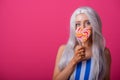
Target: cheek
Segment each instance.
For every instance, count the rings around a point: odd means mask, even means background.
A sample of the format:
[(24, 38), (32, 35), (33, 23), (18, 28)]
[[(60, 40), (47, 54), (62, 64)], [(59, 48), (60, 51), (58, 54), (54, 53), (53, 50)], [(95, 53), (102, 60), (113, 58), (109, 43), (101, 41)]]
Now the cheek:
[(92, 35), (93, 37), (92, 31), (89, 37), (92, 41)]
[(92, 29), (92, 26), (91, 25), (87, 25), (86, 27)]
[(92, 29), (90, 28), (89, 38), (93, 39), (92, 38)]

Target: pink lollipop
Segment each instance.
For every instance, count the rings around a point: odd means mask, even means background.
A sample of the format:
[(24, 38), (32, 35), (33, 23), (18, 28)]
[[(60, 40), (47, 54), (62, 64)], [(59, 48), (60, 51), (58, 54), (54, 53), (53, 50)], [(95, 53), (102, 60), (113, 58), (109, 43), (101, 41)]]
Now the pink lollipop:
[(89, 37), (91, 33), (91, 29), (89, 28), (84, 28), (78, 27), (76, 30), (76, 35), (77, 39), (81, 41), (82, 42), (88, 41), (87, 40)]

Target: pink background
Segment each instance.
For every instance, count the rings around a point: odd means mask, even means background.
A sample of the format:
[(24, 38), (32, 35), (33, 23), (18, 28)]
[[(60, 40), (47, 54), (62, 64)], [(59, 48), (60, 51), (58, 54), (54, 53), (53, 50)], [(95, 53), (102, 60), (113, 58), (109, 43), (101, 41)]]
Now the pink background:
[(61, 44), (65, 44), (67, 42), (69, 34), (69, 22), (71, 15), (75, 9), (81, 6), (90, 6), (94, 8), (98, 13), (100, 16), (102, 20), (103, 26), (103, 33), (106, 40), (107, 47), (110, 48), (112, 58), (111, 73), (111, 80), (118, 80), (120, 77), (119, 75), (120, 71), (120, 61), (119, 63), (120, 57), (119, 59), (120, 53), (119, 55), (120, 36), (119, 38), (120, 33), (119, 28), (120, 30), (120, 7), (119, 5), (120, 1), (118, 0), (0, 0), (0, 80), (39, 80), (52, 80), (53, 71), (58, 48)]

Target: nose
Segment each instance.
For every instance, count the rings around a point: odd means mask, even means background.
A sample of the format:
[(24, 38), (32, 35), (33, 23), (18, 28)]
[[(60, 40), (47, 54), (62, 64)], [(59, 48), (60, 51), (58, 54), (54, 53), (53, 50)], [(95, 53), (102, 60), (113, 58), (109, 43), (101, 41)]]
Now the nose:
[(85, 28), (85, 24), (83, 23), (82, 22), (80, 27), (82, 28)]

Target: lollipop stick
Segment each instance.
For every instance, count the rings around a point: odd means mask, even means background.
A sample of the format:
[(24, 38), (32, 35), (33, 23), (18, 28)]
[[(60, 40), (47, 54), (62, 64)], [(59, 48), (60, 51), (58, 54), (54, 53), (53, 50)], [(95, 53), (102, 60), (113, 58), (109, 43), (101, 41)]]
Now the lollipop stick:
[(77, 38), (78, 44), (82, 46), (82, 42), (78, 39)]
[[(83, 48), (85, 44), (83, 43), (85, 42), (80, 42), (79, 40), (79, 46), (80, 44)], [(80, 56), (83, 58), (85, 58), (85, 54), (84, 56)], [(81, 52), (81, 54), (84, 54), (84, 52)]]

